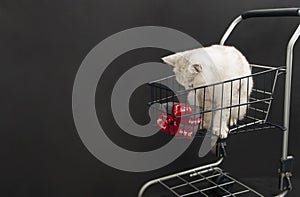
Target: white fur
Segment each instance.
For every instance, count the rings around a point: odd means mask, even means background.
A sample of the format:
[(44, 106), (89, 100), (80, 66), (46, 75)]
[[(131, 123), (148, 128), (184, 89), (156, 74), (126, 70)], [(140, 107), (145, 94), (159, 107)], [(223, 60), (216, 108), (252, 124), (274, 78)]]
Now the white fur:
[[(217, 45), (196, 49), (178, 53), (162, 58), (164, 62), (174, 67), (174, 71), (176, 76), (176, 80), (187, 89), (198, 87), (245, 76), (251, 75), (250, 65), (244, 56), (234, 47)], [(225, 83), (223, 86), (219, 85), (214, 87), (206, 88), (204, 100), (204, 89), (197, 90), (195, 97), (195, 91), (190, 91), (188, 95), (188, 100), (190, 104), (195, 104), (204, 110), (204, 111), (229, 106), (246, 103), (253, 87), (253, 81), (251, 77), (240, 80), (242, 81), (236, 80), (232, 83)], [(220, 136), (222, 138), (226, 138), (228, 134), (228, 124), (232, 125), (236, 124), (238, 120), (243, 119), (246, 113), (247, 105), (242, 105), (239, 110), (238, 107), (231, 108), (231, 117), (229, 121), (230, 109), (218, 110), (212, 114), (213, 113), (205, 113), (203, 118), (204, 128), (211, 128), (213, 134)]]

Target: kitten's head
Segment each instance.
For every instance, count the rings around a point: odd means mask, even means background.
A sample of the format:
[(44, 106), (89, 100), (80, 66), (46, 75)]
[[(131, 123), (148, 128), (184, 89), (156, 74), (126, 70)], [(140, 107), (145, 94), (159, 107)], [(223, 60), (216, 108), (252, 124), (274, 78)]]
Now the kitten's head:
[(173, 66), (173, 70), (175, 74), (177, 82), (186, 88), (184, 89), (188, 89), (193, 88), (194, 80), (194, 79), (202, 70), (202, 66), (199, 64), (190, 62), (186, 56), (182, 53), (176, 53), (162, 58), (163, 61), (167, 64)]

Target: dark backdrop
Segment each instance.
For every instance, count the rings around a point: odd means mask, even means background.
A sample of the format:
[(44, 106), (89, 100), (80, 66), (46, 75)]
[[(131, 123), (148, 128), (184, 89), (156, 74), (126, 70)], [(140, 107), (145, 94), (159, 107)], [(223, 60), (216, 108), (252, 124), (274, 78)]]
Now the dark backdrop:
[[(217, 43), (228, 24), (238, 15), (246, 10), (257, 8), (300, 6), (300, 1), (272, 0), (258, 1), (240, 1), (234, 0), (218, 1), (214, 0), (208, 1), (193, 0), (185, 1), (163, 0), (135, 0), (85, 1), (71, 0), (49, 1), (1, 0), (0, 5), (0, 21), (1, 101), (0, 184), (0, 196), (136, 196), (139, 187), (148, 180), (156, 177), (211, 161), (214, 157), (196, 158), (199, 144), (193, 143), (186, 153), (170, 165), (155, 171), (143, 173), (134, 173), (124, 172), (108, 167), (91, 155), (80, 140), (73, 122), (71, 101), (72, 88), (76, 73), (83, 59), (93, 47), (108, 36), (131, 27), (150, 25), (171, 27), (184, 32), (194, 37), (204, 45)], [(228, 146), (229, 156), (222, 166), (237, 177), (252, 179), (257, 183), (275, 185), (281, 149), (281, 133), (277, 131), (266, 131), (266, 132), (233, 136), (229, 140)], [(281, 65), (285, 63), (285, 52), (288, 39), (300, 19), (264, 19), (262, 20), (250, 20), (240, 25), (229, 41), (230, 44), (234, 44), (244, 53), (251, 62), (258, 63)], [(109, 89), (118, 77), (127, 69), (141, 62), (158, 61), (167, 51), (151, 49), (143, 49), (124, 54), (110, 66), (127, 65), (124, 69), (111, 69), (103, 79), (102, 82), (108, 91), (97, 92), (97, 107), (101, 121), (113, 124), (110, 114), (108, 104)], [(294, 175), (295, 191), (289, 196), (296, 196), (300, 178), (299, 165), (300, 152), (297, 146), (300, 142), (299, 127), (298, 123), (300, 114), (299, 105), (300, 94), (297, 88), (300, 84), (298, 80), (300, 70), (299, 61), (300, 44), (295, 47), (295, 64), (293, 76), (291, 119), (290, 153), (296, 156)], [(109, 131), (113, 140), (123, 146), (127, 145), (128, 136), (123, 136), (117, 128)], [(273, 112), (274, 119), (279, 120), (282, 116), (282, 99), (275, 101)], [(146, 117), (141, 110), (132, 109), (132, 113), (137, 122), (143, 122)], [(142, 95), (138, 90), (134, 97), (136, 104), (142, 106)], [(280, 97), (284, 86), (279, 84), (276, 95)]]

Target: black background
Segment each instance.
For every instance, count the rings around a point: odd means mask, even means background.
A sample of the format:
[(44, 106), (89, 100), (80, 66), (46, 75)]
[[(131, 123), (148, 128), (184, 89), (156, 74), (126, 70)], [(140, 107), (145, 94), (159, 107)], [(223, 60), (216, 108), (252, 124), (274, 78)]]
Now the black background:
[[(141, 173), (129, 173), (110, 168), (91, 155), (80, 140), (73, 121), (72, 110), (72, 88), (76, 73), (82, 61), (90, 50), (106, 37), (125, 29), (140, 26), (150, 25), (170, 27), (184, 32), (195, 38), (205, 46), (218, 42), (230, 22), (243, 11), (256, 8), (289, 7), (296, 7), (300, 5), (300, 1), (272, 0), (259, 1), (215, 0), (210, 1), (190, 0), (186, 1), (162, 0), (137, 0), (83, 1), (73, 0), (49, 1), (1, 0), (0, 5), (0, 29), (1, 93), (0, 184), (0, 196), (136, 196), (139, 188), (147, 180), (173, 172), (202, 164), (215, 158), (211, 156), (204, 158), (196, 158), (199, 144), (193, 143), (186, 153), (173, 163), (156, 171)], [(276, 187), (276, 180), (281, 148), (281, 133), (276, 130), (229, 137), (229, 155), (222, 166), (235, 176), (242, 178), (247, 177), (255, 182), (265, 186), (261, 191), (269, 190), (269, 185)], [(280, 65), (285, 64), (285, 51), (288, 40), (300, 19), (273, 19), (249, 20), (240, 25), (229, 41), (230, 44), (234, 44), (246, 55), (250, 62)], [(129, 139), (114, 125), (109, 114), (109, 88), (125, 70), (139, 63), (150, 61), (160, 61), (160, 57), (170, 52), (157, 49), (143, 49), (125, 54), (112, 63), (113, 69), (110, 69), (100, 83), (102, 89), (97, 91), (96, 104), (100, 121), (112, 124), (108, 134), (117, 143), (130, 149), (141, 146), (138, 142), (131, 144)], [(289, 196), (296, 196), (300, 181), (299, 164), (300, 152), (298, 146), (300, 139), (298, 122), (300, 121), (299, 98), (299, 57), (300, 45), (295, 46), (295, 64), (293, 76), (291, 120), (290, 153), (296, 156), (294, 175), (294, 190)], [(275, 120), (280, 120), (282, 116), (282, 99), (277, 99), (274, 104), (273, 115)], [(143, 122), (147, 118), (142, 110), (137, 110), (132, 112), (137, 122)], [(283, 87), (281, 79), (275, 95), (281, 98)], [(133, 99), (142, 99), (142, 93), (137, 91)]]

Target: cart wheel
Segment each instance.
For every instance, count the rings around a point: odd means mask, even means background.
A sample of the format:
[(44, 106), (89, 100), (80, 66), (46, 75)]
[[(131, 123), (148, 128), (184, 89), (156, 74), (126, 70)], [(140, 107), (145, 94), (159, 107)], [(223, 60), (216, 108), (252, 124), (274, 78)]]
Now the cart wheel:
[[(222, 174), (214, 179), (213, 181), (218, 185), (219, 185), (232, 181), (231, 179), (224, 175), (229, 175), (229, 173), (225, 172), (226, 173)], [(220, 188), (216, 188), (214, 191), (218, 196), (222, 196), (228, 194), (228, 193)], [(231, 192), (232, 190), (233, 184), (227, 184), (229, 185), (225, 185), (221, 187), (228, 191)]]

